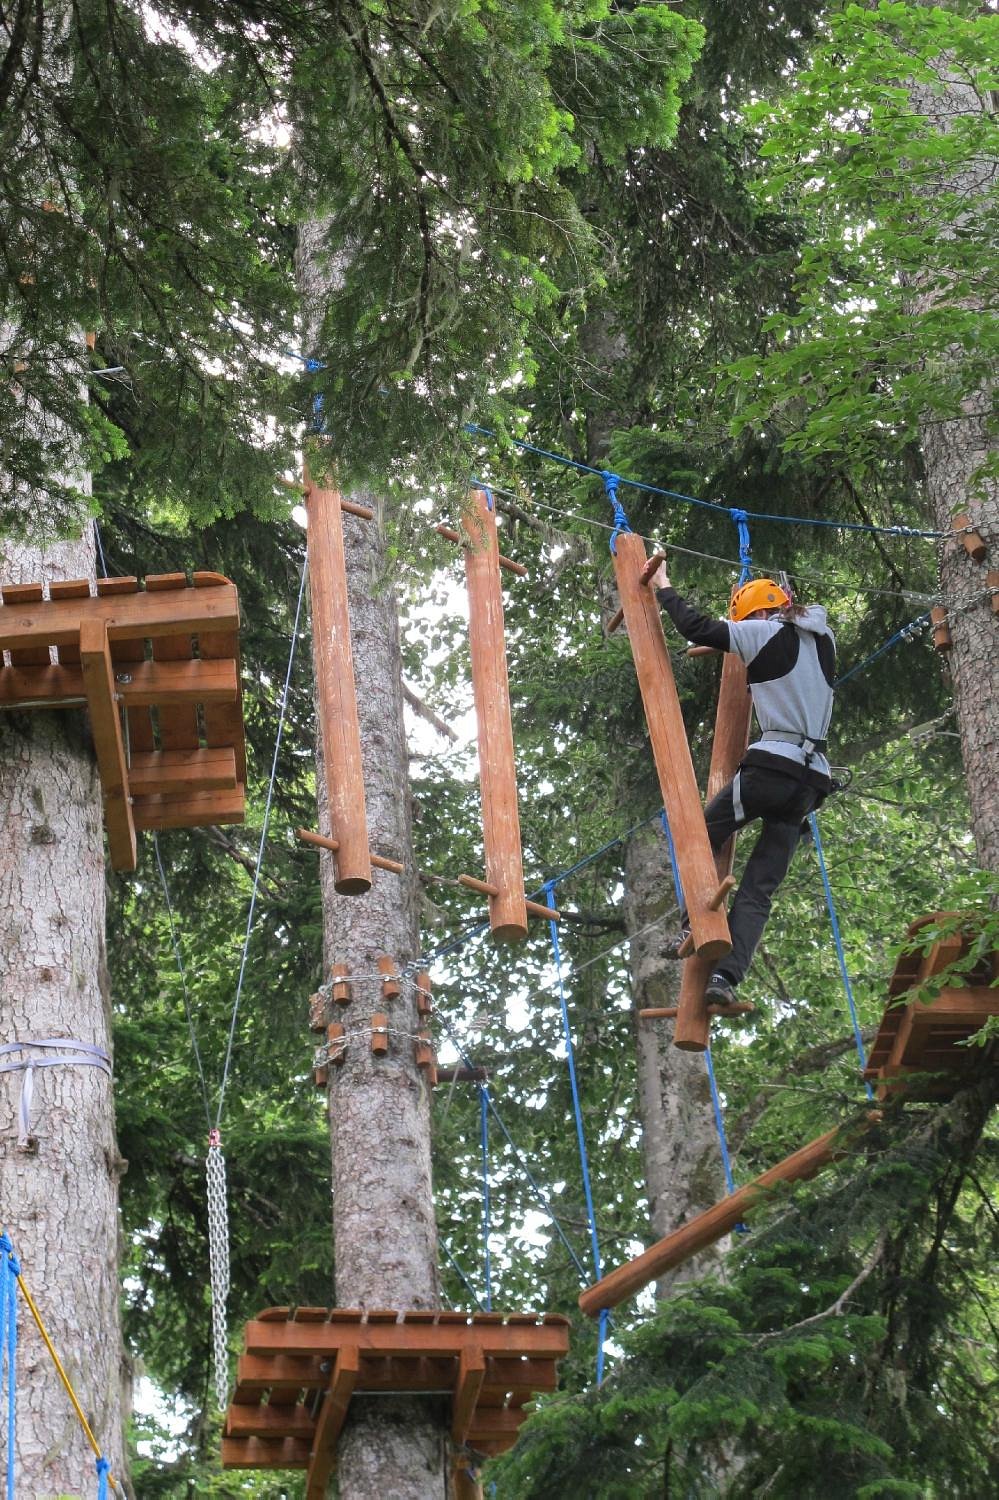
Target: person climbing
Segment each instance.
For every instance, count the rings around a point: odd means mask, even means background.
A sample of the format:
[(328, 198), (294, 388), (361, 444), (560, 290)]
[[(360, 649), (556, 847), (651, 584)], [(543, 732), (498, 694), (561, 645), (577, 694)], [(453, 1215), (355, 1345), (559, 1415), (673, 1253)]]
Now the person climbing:
[[(760, 818), (761, 833), (749, 857), (728, 917), (733, 947), (710, 978), (705, 993), (710, 1003), (732, 1003), (737, 986), (746, 974), (769, 917), (773, 897), (786, 875), (809, 814), (824, 800), (833, 785), (825, 753), (833, 703), (835, 643), (823, 606), (796, 606), (784, 589), (768, 577), (749, 581), (734, 591), (728, 620), (710, 618), (690, 605), (673, 587), (663, 563), (651, 580), (658, 600), (678, 630), (689, 642), (736, 654), (744, 661), (760, 734), (747, 751), (732, 781), (707, 803), (705, 817), (711, 848), (717, 852), (737, 830)], [(676, 958), (690, 931), (685, 911), (677, 934), (667, 945), (666, 957)]]

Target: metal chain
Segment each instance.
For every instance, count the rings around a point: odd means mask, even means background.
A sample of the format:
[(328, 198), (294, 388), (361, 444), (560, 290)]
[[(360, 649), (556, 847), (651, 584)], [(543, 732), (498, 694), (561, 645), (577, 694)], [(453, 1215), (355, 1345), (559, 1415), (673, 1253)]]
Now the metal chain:
[(206, 1166), (208, 1221), (215, 1391), (220, 1412), (226, 1410), (228, 1398), (228, 1330), (227, 1305), (230, 1287), (229, 1237), (225, 1160), (218, 1130), (213, 1130), (210, 1135)]

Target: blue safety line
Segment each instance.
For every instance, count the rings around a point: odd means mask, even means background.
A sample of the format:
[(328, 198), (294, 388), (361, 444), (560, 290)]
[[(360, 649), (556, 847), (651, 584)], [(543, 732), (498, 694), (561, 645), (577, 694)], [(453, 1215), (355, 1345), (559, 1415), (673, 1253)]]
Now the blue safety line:
[[(746, 516), (756, 520), (780, 523), (831, 528), (849, 531), (918, 538), (939, 539), (952, 534), (948, 532), (920, 529), (901, 525), (881, 526), (811, 517), (799, 517), (747, 511)], [(622, 476), (614, 476), (618, 484), (625, 485), (644, 492), (669, 498), (720, 513), (731, 514), (730, 507)], [(606, 471), (550, 450), (513, 438), (507, 438), (513, 447), (580, 472), (604, 478)], [(476, 423), (467, 423), (464, 430), (472, 435), (495, 437), (495, 432)]]
[[(732, 1170), (719, 1092), (717, 1086), (709, 1042), (704, 1054), (709, 1082), (714, 1116), (728, 1195), (735, 1193), (735, 1183)], [(745, 1232), (745, 1225), (736, 1225), (737, 1232)]]
[(477, 1309), (485, 1311), (478, 1295), (467, 1276), (447, 1246), (441, 1243), (440, 1247), (448, 1261), (468, 1292)]
[[(733, 1194), (735, 1188), (720, 1096), (717, 1085), (709, 1044), (704, 1055), (720, 1152), (728, 1193)], [(674, 842), (665, 808), (660, 817), (669, 853), (678, 908), (682, 911), (684, 907), (684, 899)], [(745, 1232), (744, 1226), (736, 1225), (737, 1232)]]
[(0, 1367), (6, 1358), (7, 1406), (7, 1437), (6, 1492), (7, 1500), (14, 1500), (15, 1490), (16, 1381), (17, 1325), (17, 1281), (21, 1268), (9, 1236), (5, 1233), (0, 1236)]
[(738, 529), (740, 569), (738, 584), (740, 588), (750, 579), (752, 562), (750, 533), (747, 519), (749, 513), (743, 509), (732, 508), (730, 512), (731, 517)]
[(490, 1244), (490, 1182), (488, 1125), (489, 1111), (489, 1094), (487, 1086), (479, 1084), (480, 1112), (480, 1130), (483, 1190), (483, 1203), (482, 1224), (485, 1288), (485, 1311), (492, 1312), (492, 1290)]
[[(548, 1197), (535, 1179), (497, 1110), (492, 1097), (487, 1093), (489, 1112), (499, 1127), (525, 1177), (548, 1216), (557, 1234), (584, 1282), (588, 1280), (588, 1272), (565, 1234)], [(443, 1013), (437, 1011), (437, 1021), (449, 1037), (466, 1066), (474, 1067), (475, 1063), (462, 1045)]]
[(99, 1456), (95, 1461), (95, 1466), (98, 1477), (98, 1487), (97, 1500), (107, 1500), (108, 1494), (108, 1478), (110, 1467), (109, 1462), (104, 1456)]
[[(576, 1129), (583, 1187), (589, 1227), (595, 1279), (598, 1283), (602, 1278), (601, 1259), (587, 1152), (575, 1062), (574, 1050), (562, 969), (558, 926), (554, 919), (549, 919), (549, 925), (567, 1055), (568, 1070)], [(604, 1338), (602, 1330), (598, 1342), (596, 1376), (598, 1385), (602, 1382), (604, 1363)], [(544, 886), (546, 903), (550, 908), (554, 906), (554, 881)]]
[(631, 528), (625, 511), (617, 496), (617, 491), (620, 480), (616, 474), (606, 471), (601, 471), (606, 497), (613, 510), (614, 528), (610, 536), (609, 545), (611, 553), (616, 556), (616, 545), (617, 537), (623, 532), (630, 532)]
[(901, 641), (910, 639), (919, 634), (931, 617), (931, 612), (926, 612), (897, 631), (891, 636), (875, 651), (836, 680), (834, 686), (838, 688)]
[[(851, 981), (848, 969), (824, 853), (817, 817), (813, 811), (808, 818), (818, 858), (829, 916), (841, 975), (849, 1007), (856, 1046), (862, 1073), (866, 1066), (866, 1055)], [(864, 1081), (868, 1100), (875, 1097), (870, 1081)]]

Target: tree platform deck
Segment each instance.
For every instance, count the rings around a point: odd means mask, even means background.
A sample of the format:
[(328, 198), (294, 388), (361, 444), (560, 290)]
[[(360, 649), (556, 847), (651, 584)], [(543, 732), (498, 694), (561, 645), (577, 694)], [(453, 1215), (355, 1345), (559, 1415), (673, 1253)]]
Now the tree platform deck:
[(89, 579), (51, 582), (0, 586), (0, 710), (88, 708), (103, 795), (111, 861), (115, 869), (135, 868), (137, 831), (241, 822), (244, 816), (246, 763), (238, 662), (239, 605), (235, 585), (218, 573), (147, 575), (142, 586), (136, 577), (97, 579), (94, 593)]
[[(946, 1099), (952, 1097), (969, 1071), (982, 1064), (983, 1054), (980, 1047), (964, 1045), (990, 1016), (999, 1015), (999, 952), (993, 951), (955, 979), (953, 986), (934, 986), (933, 980), (954, 964), (969, 957), (976, 919), (968, 914), (961, 928), (934, 941), (926, 952), (906, 952), (899, 956), (889, 987), (889, 1000), (867, 1060), (864, 1077), (877, 1086), (878, 1097), (884, 1099), (901, 1092), (911, 1099)], [(959, 917), (957, 913), (939, 913), (919, 919), (909, 927), (908, 937), (914, 937), (929, 924)], [(916, 991), (928, 985), (926, 998), (903, 999), (907, 992)]]
[(308, 1469), (307, 1500), (321, 1500), (336, 1462), (336, 1447), (353, 1395), (383, 1394), (451, 1396), (451, 1437), (455, 1448), (491, 1457), (513, 1446), (528, 1403), (537, 1393), (556, 1390), (558, 1360), (567, 1354), (569, 1320), (561, 1315), (341, 1309), (280, 1307), (267, 1310), (248, 1323), (222, 1442), (222, 1467)]

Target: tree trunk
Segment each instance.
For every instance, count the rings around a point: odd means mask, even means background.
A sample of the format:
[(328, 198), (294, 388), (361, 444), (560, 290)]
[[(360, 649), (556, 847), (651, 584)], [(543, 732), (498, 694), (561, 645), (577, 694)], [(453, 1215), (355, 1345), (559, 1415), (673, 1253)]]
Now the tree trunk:
[[(941, 558), (941, 587), (944, 594), (961, 602), (948, 610), (953, 646), (948, 657), (977, 852), (982, 868), (999, 872), (999, 619), (986, 595), (988, 571), (999, 570), (999, 487), (993, 479), (982, 484), (974, 477), (990, 454), (990, 418), (995, 390), (986, 385), (966, 395), (961, 416), (957, 420), (923, 422), (920, 433), (928, 494), (936, 527), (945, 531), (953, 526), (955, 513), (965, 512), (989, 546), (988, 558), (975, 562), (958, 536), (944, 543)], [(947, 86), (937, 94), (926, 85), (912, 85), (911, 94), (914, 110), (927, 116), (941, 133), (948, 131), (950, 120), (963, 114), (984, 112), (987, 102), (973, 86), (947, 74), (945, 61), (939, 71)], [(985, 158), (964, 165), (940, 184), (969, 204), (995, 188), (996, 163)], [(921, 290), (918, 284), (913, 288), (912, 309), (918, 315), (947, 302), (947, 293), (937, 287)], [(959, 222), (939, 225), (940, 238), (953, 237), (962, 227)]]
[[(0, 1039), (5, 1043), (61, 1038), (95, 1045), (110, 1054), (110, 1010), (105, 947), (105, 890), (102, 800), (84, 712), (0, 714), (0, 988)], [(0, 1074), (0, 1186), (5, 1224), (21, 1261), (22, 1273), (115, 1477), (124, 1478), (121, 1411), (123, 1368), (119, 1317), (117, 1183), (125, 1165), (117, 1154), (111, 1081), (99, 1067), (60, 1065), (35, 1070), (30, 1138), (19, 1146), (18, 1107), (25, 1072)], [(19, 1326), (16, 1452), (18, 1493), (33, 1500), (95, 1494), (94, 1457), (22, 1299)], [(0, 578), (7, 583), (94, 576), (93, 531), (82, 542), (58, 544), (47, 550), (0, 544)]]
[[(352, 641), (371, 850), (404, 862), (408, 873), (401, 877), (375, 869), (369, 893), (345, 897), (334, 893), (332, 856), (321, 854), (325, 964), (346, 963), (353, 979), (350, 1005), (336, 1007), (348, 1037), (344, 1063), (329, 1068), (336, 1301), (340, 1307), (414, 1309), (438, 1307), (437, 1242), (431, 1179), (429, 1090), (415, 1061), (416, 991), (406, 982), (398, 999), (384, 1001), (376, 961), (387, 954), (401, 967), (418, 957), (419, 943), (398, 618), (387, 571), (382, 518), (368, 521), (343, 516)], [(447, 1482), (444, 1415), (428, 1398), (354, 1398), (339, 1446), (337, 1493), (342, 1499), (441, 1500)], [(306, 307), (316, 309), (331, 290), (330, 272), (321, 263), (324, 226), (310, 223), (300, 231), (299, 276)], [(387, 1012), (390, 1031), (387, 1054), (372, 1054), (369, 1026), (375, 1012)], [(322, 764), (318, 770), (321, 827), (327, 825)], [(353, 496), (379, 510), (377, 496)], [(322, 452), (315, 454), (312, 472), (321, 475)]]
[[(714, 1127), (705, 1057), (672, 1047), (673, 1021), (645, 1021), (636, 1019), (639, 1109), (643, 1130), (643, 1157), (653, 1239), (660, 1239), (723, 1197), (726, 1191), (716, 1131)], [(676, 1005), (679, 996), (681, 965), (662, 956), (664, 941), (673, 924), (675, 899), (665, 838), (659, 829), (642, 831), (630, 841), (626, 853), (624, 915), (630, 942), (633, 1002), (636, 1008)], [(674, 1283), (698, 1278), (716, 1264), (729, 1243), (726, 1239), (657, 1282), (658, 1296), (665, 1297)]]

